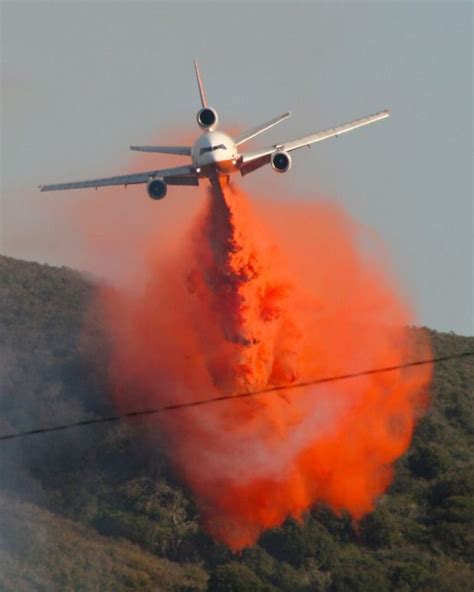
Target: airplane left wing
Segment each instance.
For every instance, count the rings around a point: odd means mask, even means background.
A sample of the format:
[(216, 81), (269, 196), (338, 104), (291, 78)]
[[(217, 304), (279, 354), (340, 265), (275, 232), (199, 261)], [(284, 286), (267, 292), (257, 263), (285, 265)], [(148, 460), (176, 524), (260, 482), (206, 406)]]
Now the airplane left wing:
[(198, 175), (193, 166), (182, 166), (171, 168), (144, 172), (112, 177), (73, 182), (44, 185), (39, 186), (40, 191), (50, 191), (101, 187), (106, 186), (130, 185), (133, 184), (147, 183), (149, 179), (158, 178), (163, 179), (171, 184), (190, 184), (189, 181), (197, 181)]
[(280, 149), (285, 151), (290, 152), (301, 147), (308, 146), (312, 144), (332, 137), (336, 137), (342, 134), (383, 119), (389, 117), (388, 109), (384, 111), (332, 128), (322, 131), (288, 142), (284, 143)]
[(280, 144), (273, 145), (272, 147), (243, 154), (241, 164), (241, 172), (244, 175), (270, 162), (270, 155), (276, 151), (290, 152), (292, 151), (332, 137), (336, 137), (342, 134), (383, 119), (390, 116), (387, 109), (378, 113), (331, 128)]

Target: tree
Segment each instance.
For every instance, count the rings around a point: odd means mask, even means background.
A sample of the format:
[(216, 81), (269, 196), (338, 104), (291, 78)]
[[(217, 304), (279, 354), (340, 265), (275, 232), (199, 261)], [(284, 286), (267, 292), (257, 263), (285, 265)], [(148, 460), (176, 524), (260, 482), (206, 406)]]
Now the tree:
[(365, 556), (357, 550), (349, 549), (344, 554), (332, 573), (333, 580), (330, 589), (331, 592), (391, 592), (390, 587), (390, 582), (386, 576), (383, 563), (377, 561), (370, 557)]
[(372, 549), (377, 549), (390, 546), (394, 543), (396, 538), (395, 521), (392, 515), (385, 509), (379, 506), (376, 511), (366, 516), (360, 523), (360, 531), (363, 542)]
[(316, 561), (319, 567), (326, 568), (333, 564), (336, 551), (336, 546), (334, 540), (324, 527), (312, 519), (305, 524), (300, 523), (293, 520), (288, 520), (283, 527), (271, 530), (262, 537), (261, 544), (266, 550), (278, 560), (287, 562), (297, 567), (303, 565), (307, 559), (312, 558)]
[(208, 588), (208, 592), (264, 592), (268, 589), (256, 574), (247, 567), (235, 562), (230, 562), (226, 564), (218, 566), (212, 573), (209, 580)]
[(446, 458), (442, 451), (432, 445), (428, 446), (421, 445), (416, 447), (416, 448), (408, 458), (408, 465), (413, 475), (417, 477), (421, 477), (427, 479), (431, 479), (436, 478), (446, 465)]

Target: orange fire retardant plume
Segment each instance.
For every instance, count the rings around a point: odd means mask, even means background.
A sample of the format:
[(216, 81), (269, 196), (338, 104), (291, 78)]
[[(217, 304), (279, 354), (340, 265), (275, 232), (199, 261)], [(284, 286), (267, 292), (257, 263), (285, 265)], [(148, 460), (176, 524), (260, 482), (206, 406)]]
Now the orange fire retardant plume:
[[(426, 356), (430, 347), (406, 325), (413, 320), (385, 268), (359, 226), (335, 204), (264, 200), (252, 203), (241, 190), (231, 185), (209, 192), (190, 230), (164, 246), (158, 234), (149, 243), (143, 282), (126, 289), (101, 291), (101, 301), (112, 343), (111, 375), (116, 403), (120, 411), (195, 400), (396, 364)], [(415, 422), (426, 404), (426, 390), (431, 374), (430, 367), (416, 367), (332, 383), (278, 392), (154, 416), (150, 427), (165, 441), (175, 470), (194, 494), (204, 528), (217, 540), (236, 550), (254, 544), (264, 529), (279, 525), (289, 516), (300, 518), (313, 505), (322, 501), (338, 512), (346, 510), (357, 520), (371, 510), (392, 479), (394, 461), (408, 449)]]

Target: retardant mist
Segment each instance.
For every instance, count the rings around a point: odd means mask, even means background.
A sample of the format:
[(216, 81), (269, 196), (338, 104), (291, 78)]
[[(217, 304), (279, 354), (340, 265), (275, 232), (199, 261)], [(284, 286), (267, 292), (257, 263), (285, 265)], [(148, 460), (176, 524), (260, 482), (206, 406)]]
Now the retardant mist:
[[(146, 249), (146, 280), (127, 289), (101, 291), (101, 300), (113, 345), (111, 374), (116, 401), (120, 411), (158, 406), (283, 385), (367, 369), (394, 365), (428, 355), (428, 347), (407, 328), (412, 316), (360, 228), (341, 208), (328, 202), (306, 203), (289, 200), (253, 200), (233, 185), (194, 198), (202, 200), (202, 208), (187, 230), (165, 245), (157, 234)], [(291, 389), (166, 413), (150, 420), (166, 442), (176, 471), (195, 496), (205, 530), (215, 539), (235, 550), (254, 544), (263, 530), (280, 524), (288, 517), (302, 518), (310, 506), (323, 501), (337, 512), (348, 511), (356, 520), (371, 510), (392, 479), (394, 461), (408, 449), (415, 422), (425, 406), (430, 368), (416, 367), (299, 389)]]

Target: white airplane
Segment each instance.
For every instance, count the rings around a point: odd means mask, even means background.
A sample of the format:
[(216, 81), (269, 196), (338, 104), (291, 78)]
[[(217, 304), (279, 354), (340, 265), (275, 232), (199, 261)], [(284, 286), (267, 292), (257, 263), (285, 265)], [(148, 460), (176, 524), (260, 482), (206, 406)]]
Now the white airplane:
[(317, 132), (300, 138), (251, 152), (240, 152), (241, 145), (290, 117), (289, 111), (243, 133), (235, 138), (216, 130), (218, 122), (218, 113), (208, 105), (197, 62), (193, 61), (195, 69), (202, 107), (197, 114), (197, 121), (203, 133), (192, 146), (130, 146), (130, 150), (153, 153), (160, 153), (191, 157), (191, 163), (171, 168), (106, 178), (38, 186), (41, 191), (65, 190), (109, 186), (139, 184), (143, 183), (147, 185), (148, 195), (153, 199), (162, 199), (167, 194), (167, 185), (199, 185), (200, 179), (208, 179), (217, 188), (228, 181), (230, 175), (236, 172), (246, 175), (270, 163), (274, 171), (281, 173), (288, 171), (292, 163), (290, 153), (295, 150), (350, 131), (386, 118), (390, 115), (387, 110), (322, 131)]

